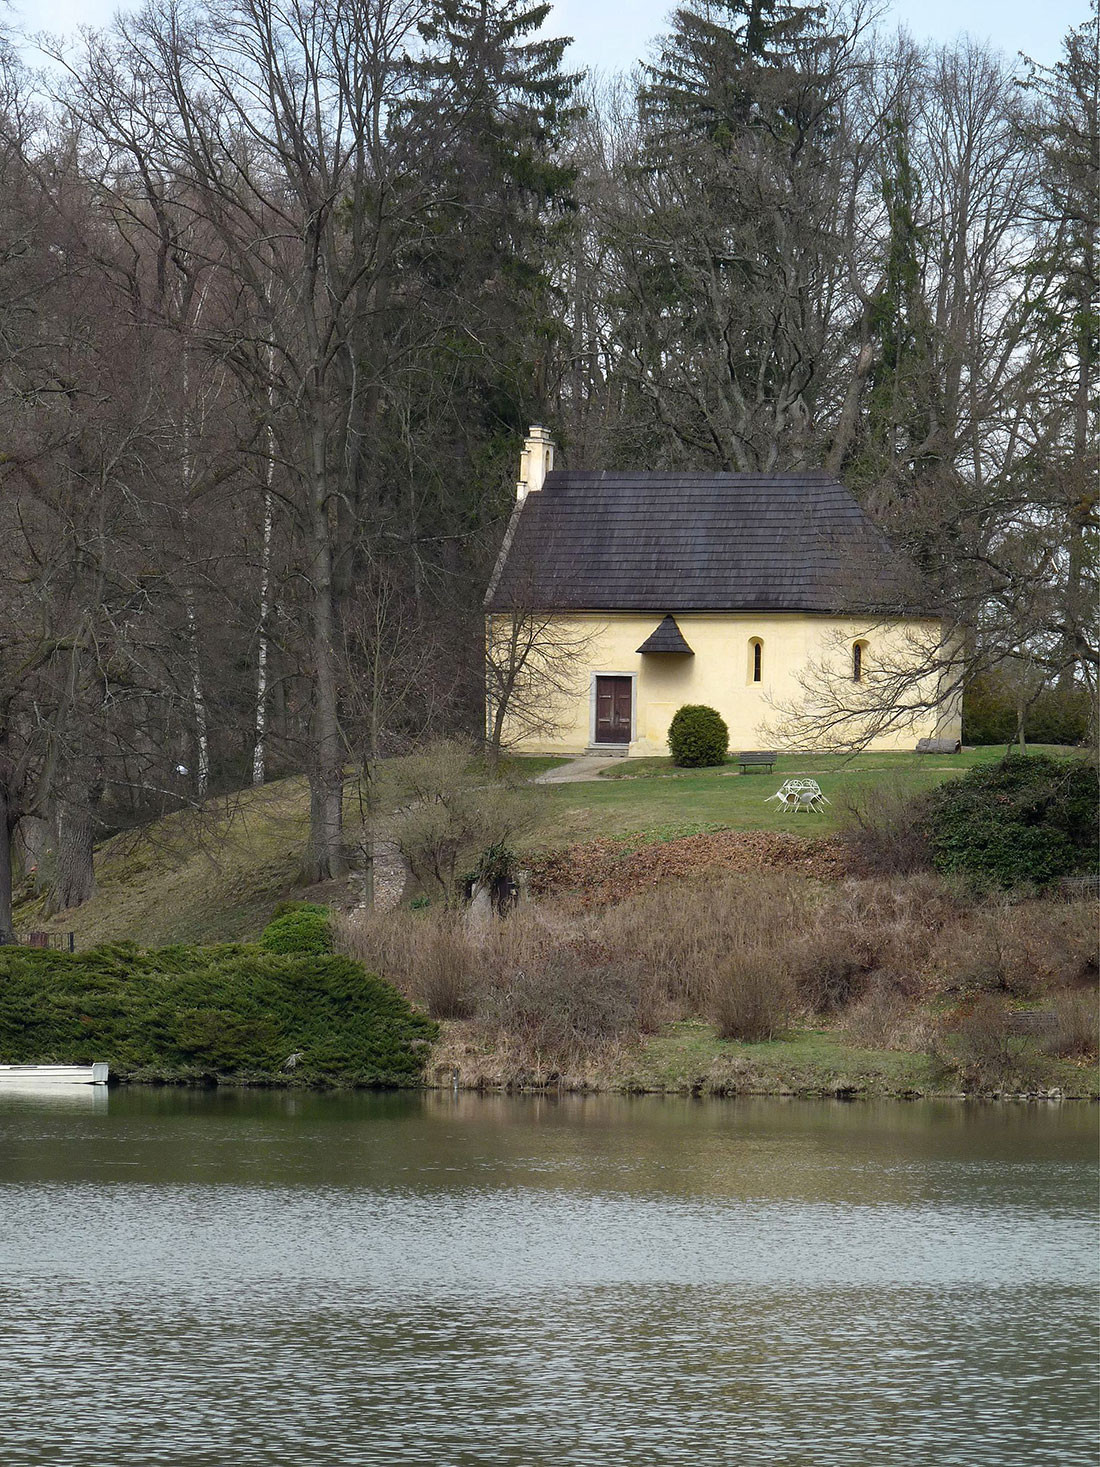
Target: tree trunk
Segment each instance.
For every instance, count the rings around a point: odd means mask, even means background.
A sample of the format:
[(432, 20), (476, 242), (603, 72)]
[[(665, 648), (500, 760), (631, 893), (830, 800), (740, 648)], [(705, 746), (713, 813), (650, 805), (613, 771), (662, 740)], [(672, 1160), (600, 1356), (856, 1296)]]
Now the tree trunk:
[(100, 796), (99, 788), (85, 783), (58, 796), (55, 804), (56, 874), (48, 906), (49, 914), (80, 906), (91, 898), (95, 890), (95, 880), (93, 859), (95, 824), (94, 810)]
[(347, 874), (342, 832), (343, 750), (340, 730), (335, 660), (332, 561), (324, 435), (321, 424), (315, 421), (311, 435), (312, 464), (311, 485), (311, 638), (313, 694), (311, 725), (310, 797), (310, 877), (315, 882)]
[[(204, 799), (208, 791), (210, 766), (207, 705), (201, 670), (198, 629), (193, 589), (189, 581), (185, 588), (185, 609), (187, 630), (188, 662), (195, 733), (196, 791), (199, 799)], [(189, 413), (191, 397), (188, 341), (184, 339), (182, 351), (181, 406), (180, 415), (181, 445), (181, 473), (183, 492), (183, 523), (185, 542), (189, 540), (193, 471), (191, 433)], [(196, 319), (203, 306), (200, 297)]]
[[(265, 778), (268, 672), (268, 625), (270, 614), (270, 596), (274, 506), (273, 488), (275, 444), (274, 432), (269, 423), (266, 430), (267, 452), (265, 467), (265, 481), (261, 560), (260, 597), (252, 781), (254, 786), (263, 785)], [(268, 414), (274, 413), (274, 387), (268, 386)], [(269, 373), (273, 370), (269, 350)]]
[(507, 715), (507, 701), (502, 697), (494, 708), (491, 726), (486, 747), (486, 764), (489, 775), (495, 778), (499, 768), (504, 723)]
[(1065, 621), (1067, 628), (1066, 666), (1058, 681), (1065, 691), (1073, 688), (1085, 637), (1081, 629), (1087, 625), (1091, 610), (1083, 591), (1085, 574), (1088, 564), (1087, 529), (1094, 516), (1097, 500), (1095, 468), (1095, 450), (1089, 454), (1089, 408), (1093, 377), (1092, 324), (1087, 318), (1077, 333), (1077, 379), (1074, 397), (1074, 459), (1070, 479), (1071, 502), (1068, 507), (1067, 522), (1068, 540)]
[(195, 785), (198, 798), (203, 800), (208, 792), (210, 764), (207, 710), (199, 657), (198, 627), (191, 588), (187, 588), (185, 595), (188, 644), (188, 662), (191, 685), (191, 694), (195, 733)]
[(12, 878), (11, 845), (14, 822), (12, 818), (6, 789), (0, 783), (0, 946), (15, 943), (15, 937), (12, 916)]
[(15, 875), (25, 880), (31, 880), (36, 891), (44, 884), (52, 848), (52, 834), (49, 822), (37, 816), (27, 816), (17, 822), (13, 835), (13, 848)]

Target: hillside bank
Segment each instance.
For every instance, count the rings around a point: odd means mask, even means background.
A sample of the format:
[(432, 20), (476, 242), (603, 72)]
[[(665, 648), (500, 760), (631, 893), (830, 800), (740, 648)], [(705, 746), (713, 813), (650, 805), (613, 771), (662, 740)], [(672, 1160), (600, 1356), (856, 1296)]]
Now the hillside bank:
[[(926, 868), (872, 877), (853, 842), (808, 821), (784, 828), (692, 829), (662, 823), (579, 842), (524, 850), (535, 898), (503, 920), (472, 921), (421, 895), (386, 913), (359, 907), (350, 882), (319, 893), (331, 907), (285, 914), (254, 943), (101, 943), (117, 927), (161, 932), (260, 925), (277, 901), (269, 880), (290, 878), (293, 854), (278, 840), (295, 826), (299, 790), (261, 790), (202, 831), (184, 816), (110, 844), (99, 894), (73, 917), (101, 942), (74, 955), (0, 952), (0, 1061), (106, 1059), (120, 1078), (200, 1083), (326, 1085), (427, 1084), (476, 1089), (557, 1089), (702, 1094), (894, 1095), (1096, 1094), (1096, 904), (1060, 889), (998, 888)], [(716, 774), (689, 781), (657, 775), (596, 783), (645, 806), (654, 787), (687, 794), (774, 821), (761, 781)], [(985, 788), (966, 832), (997, 860), (1028, 864), (1060, 847), (1035, 843), (1040, 824), (1005, 827), (1006, 812), (1028, 815), (1034, 800), (993, 800)], [(912, 821), (887, 803), (876, 858), (911, 855)], [(401, 1063), (387, 1062), (376, 1026), (398, 1023)], [(617, 814), (621, 826), (640, 812), (629, 802)], [(846, 776), (838, 768), (832, 787), (838, 805)]]

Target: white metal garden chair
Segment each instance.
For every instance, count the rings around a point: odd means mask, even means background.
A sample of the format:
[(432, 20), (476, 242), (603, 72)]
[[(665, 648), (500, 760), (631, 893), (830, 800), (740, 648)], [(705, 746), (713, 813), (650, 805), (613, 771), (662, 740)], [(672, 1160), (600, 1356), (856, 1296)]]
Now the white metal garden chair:
[(768, 800), (776, 800), (784, 808), (794, 813), (801, 811), (806, 812), (823, 813), (824, 805), (831, 803), (823, 794), (816, 780), (802, 778), (787, 780)]

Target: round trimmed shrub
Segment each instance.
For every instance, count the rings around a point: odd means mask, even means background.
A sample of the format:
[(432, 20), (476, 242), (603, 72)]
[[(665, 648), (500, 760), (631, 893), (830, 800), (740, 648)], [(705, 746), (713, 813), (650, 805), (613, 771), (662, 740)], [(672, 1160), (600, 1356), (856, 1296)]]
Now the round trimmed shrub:
[(674, 765), (690, 768), (716, 766), (724, 763), (728, 748), (729, 736), (727, 725), (717, 711), (705, 705), (684, 705), (676, 712), (669, 727), (668, 740)]
[(328, 908), (319, 904), (303, 902), (286, 902), (279, 905), (271, 922), (266, 926), (259, 939), (259, 946), (269, 953), (322, 956), (333, 953), (333, 945)]

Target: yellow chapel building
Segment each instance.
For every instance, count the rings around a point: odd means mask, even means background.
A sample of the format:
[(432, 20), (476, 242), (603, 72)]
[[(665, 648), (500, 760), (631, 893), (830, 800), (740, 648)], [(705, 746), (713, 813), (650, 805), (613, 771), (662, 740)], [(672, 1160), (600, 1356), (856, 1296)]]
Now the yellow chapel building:
[[(670, 719), (684, 703), (715, 707), (729, 728), (731, 750), (836, 746), (840, 724), (846, 741), (876, 750), (912, 750), (920, 739), (959, 741), (962, 703), (957, 694), (940, 695), (933, 650), (941, 640), (940, 620), (899, 603), (890, 548), (847, 489), (827, 473), (804, 471), (771, 474), (555, 471), (554, 445), (546, 428), (534, 425), (524, 445), (515, 507), (485, 600), (490, 658), (523, 628), (528, 659), (524, 709), (504, 707), (502, 745), (519, 753), (665, 755)], [(867, 720), (865, 737), (852, 736), (860, 714), (835, 718), (838, 707), (874, 706), (877, 682), (896, 706)], [(545, 708), (540, 709), (539, 655), (546, 657)], [(821, 700), (821, 738), (813, 738), (815, 697)], [(497, 713), (491, 686), (486, 711), (490, 730)]]

